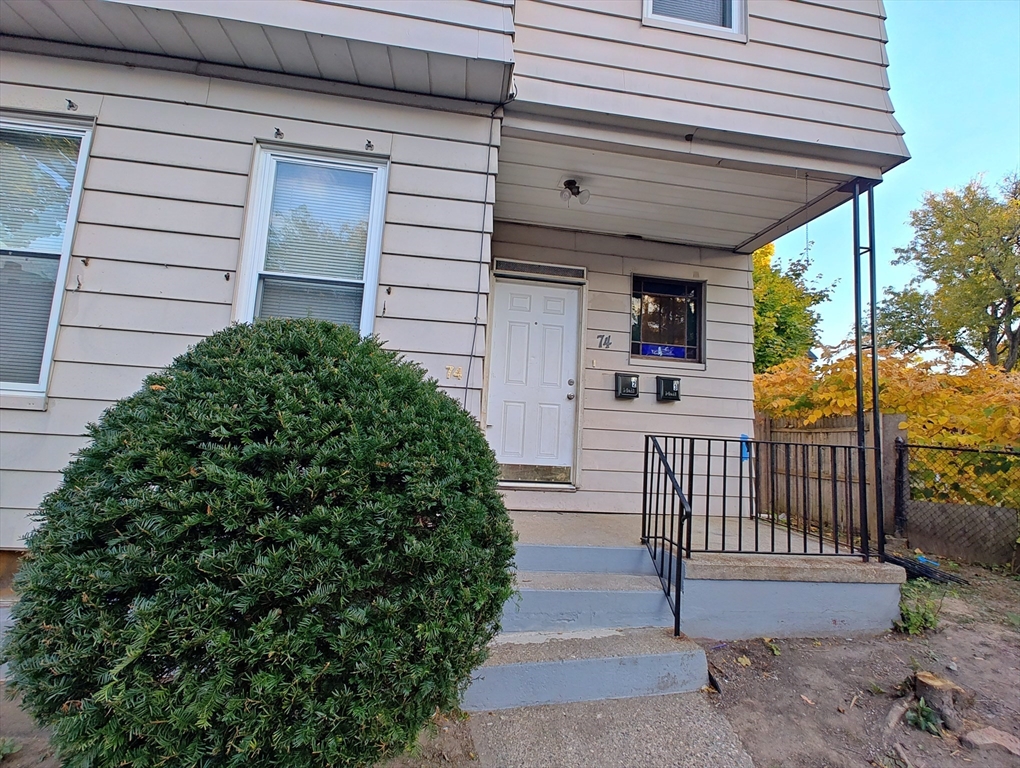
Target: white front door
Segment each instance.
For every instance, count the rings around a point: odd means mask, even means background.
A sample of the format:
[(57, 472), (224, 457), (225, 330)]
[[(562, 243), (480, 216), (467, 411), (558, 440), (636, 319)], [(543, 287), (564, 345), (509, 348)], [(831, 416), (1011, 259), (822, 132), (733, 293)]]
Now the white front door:
[(578, 363), (580, 287), (538, 282), (497, 280), (493, 293), (494, 310), (491, 345), (487, 429), (488, 440), (503, 468), (503, 479), (570, 483), (575, 446)]

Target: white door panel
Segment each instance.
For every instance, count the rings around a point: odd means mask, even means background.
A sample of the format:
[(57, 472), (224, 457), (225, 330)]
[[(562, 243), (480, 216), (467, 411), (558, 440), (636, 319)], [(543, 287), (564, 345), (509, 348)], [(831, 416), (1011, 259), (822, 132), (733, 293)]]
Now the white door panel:
[(497, 281), (493, 293), (493, 319), (487, 431), (490, 443), (502, 465), (564, 468), (567, 472), (549, 475), (546, 479), (568, 479), (574, 456), (578, 362), (580, 288), (539, 282)]

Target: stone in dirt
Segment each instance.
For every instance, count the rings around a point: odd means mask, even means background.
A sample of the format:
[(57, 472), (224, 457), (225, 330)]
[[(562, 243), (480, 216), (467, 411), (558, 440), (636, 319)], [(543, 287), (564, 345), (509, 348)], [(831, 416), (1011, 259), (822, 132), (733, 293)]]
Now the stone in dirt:
[(976, 749), (993, 749), (997, 748), (1005, 750), (1020, 757), (1020, 739), (990, 726), (966, 733), (961, 739), (962, 743), (969, 747)]

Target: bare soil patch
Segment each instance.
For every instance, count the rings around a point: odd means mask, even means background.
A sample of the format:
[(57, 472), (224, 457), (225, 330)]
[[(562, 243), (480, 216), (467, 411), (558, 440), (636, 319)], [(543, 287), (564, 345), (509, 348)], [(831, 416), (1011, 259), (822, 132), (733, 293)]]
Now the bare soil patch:
[(962, 712), (967, 732), (986, 725), (1020, 738), (1020, 580), (976, 568), (963, 568), (958, 572), (970, 581), (970, 586), (955, 586), (942, 597), (938, 629), (916, 637), (891, 632), (875, 637), (773, 640), (778, 656), (765, 640), (705, 644), (712, 670), (722, 691), (712, 699), (732, 723), (758, 768), (948, 768), (955, 765), (979, 768), (1017, 768), (1020, 759), (1002, 751), (977, 751), (960, 744), (961, 733), (945, 732), (941, 738), (918, 730), (900, 719), (890, 728), (885, 727), (891, 710), (901, 701), (896, 689), (917, 670), (927, 670), (949, 679), (973, 695), (973, 703)]

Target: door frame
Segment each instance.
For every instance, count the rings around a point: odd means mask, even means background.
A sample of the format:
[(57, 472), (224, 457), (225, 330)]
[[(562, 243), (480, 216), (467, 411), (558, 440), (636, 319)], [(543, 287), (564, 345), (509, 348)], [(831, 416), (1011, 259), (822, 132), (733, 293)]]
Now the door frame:
[[(488, 410), (490, 387), (491, 357), (493, 353), (492, 336), (495, 308), (494, 296), (496, 283), (542, 283), (578, 287), (579, 293), (577, 347), (577, 389), (574, 431), (574, 449), (569, 483), (549, 483), (499, 480), (500, 487), (512, 489), (560, 491), (575, 491), (581, 488), (580, 477), (582, 451), (583, 417), (586, 386), (585, 364), (588, 300), (587, 268), (579, 266), (493, 257), (489, 275), (489, 298), (487, 305), (486, 345), (484, 361), (484, 373), (480, 407), (481, 424), (484, 432), (488, 430)], [(500, 270), (500, 263), (511, 264), (521, 269), (534, 268), (533, 272)], [(540, 270), (573, 272), (577, 275), (543, 274)]]

